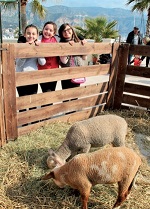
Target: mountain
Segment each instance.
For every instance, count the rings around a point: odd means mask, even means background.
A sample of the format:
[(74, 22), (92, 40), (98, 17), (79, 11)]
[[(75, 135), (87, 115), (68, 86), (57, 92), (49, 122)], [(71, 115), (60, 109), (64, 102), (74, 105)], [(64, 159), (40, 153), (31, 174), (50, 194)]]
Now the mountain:
[(121, 8), (128, 9), (126, 8), (130, 9), (131, 6), (130, 5), (126, 6), (127, 0), (114, 0), (112, 1), (108, 0), (102, 1), (94, 0), (90, 1), (92, 0), (79, 0), (81, 1), (75, 0), (52, 0), (50, 1), (46, 1), (42, 2), (43, 5), (47, 7), (48, 7), (56, 5), (61, 5), (71, 7), (94, 7), (92, 6), (96, 7), (111, 8)]
[[(31, 10), (30, 4), (28, 4), (27, 9), (27, 16), (28, 24), (32, 23), (36, 25), (41, 29), (42, 29), (45, 22), (50, 21), (54, 21), (57, 25), (58, 27), (65, 22), (69, 22), (72, 26), (76, 26), (78, 25), (84, 28), (85, 27), (84, 23), (84, 19), (90, 17), (94, 18), (98, 16), (105, 16), (109, 22), (110, 21), (116, 20), (118, 23), (116, 28), (114, 29), (119, 30), (119, 34), (123, 37), (126, 37), (128, 33), (132, 30), (133, 30), (134, 25), (138, 26), (140, 28), (141, 32), (141, 33), (145, 33), (146, 19), (146, 15), (142, 16), (138, 14), (133, 13), (129, 10), (118, 8), (113, 8), (91, 7), (75, 7), (57, 6), (45, 7), (47, 11), (46, 16), (47, 17), (43, 20), (39, 19), (38, 16), (33, 14)], [(5, 11), (3, 8), (2, 13), (2, 26), (4, 29), (9, 28), (14, 28), (18, 27), (18, 11)]]

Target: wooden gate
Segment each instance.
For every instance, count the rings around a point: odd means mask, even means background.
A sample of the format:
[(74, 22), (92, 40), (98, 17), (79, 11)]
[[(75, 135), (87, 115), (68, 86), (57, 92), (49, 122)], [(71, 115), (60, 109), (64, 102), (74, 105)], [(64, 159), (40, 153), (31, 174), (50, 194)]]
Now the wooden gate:
[[(19, 136), (34, 130), (49, 122), (60, 121), (72, 122), (89, 118), (94, 116), (105, 109), (119, 109), (124, 108), (124, 103), (126, 106), (134, 105), (147, 109), (150, 107), (150, 86), (143, 85), (141, 89), (138, 84), (128, 84), (125, 80), (127, 74), (140, 77), (150, 78), (150, 68), (130, 66), (127, 65), (127, 58), (129, 53), (150, 56), (149, 46), (133, 46), (128, 44), (114, 43), (88, 43), (84, 45), (77, 43), (72, 46), (67, 43), (43, 44), (36, 46), (14, 43), (16, 44), (8, 44), (6, 43), (1, 45), (1, 57), (0, 64), (1, 68), (0, 87), (0, 145), (3, 146), (7, 141), (16, 139)], [(110, 64), (85, 65), (80, 67), (62, 68), (30, 72), (15, 72), (15, 59), (18, 58), (43, 57), (69, 55), (73, 55), (112, 54), (112, 60)], [(97, 81), (93, 84), (86, 84), (73, 89), (57, 90), (52, 92), (40, 93), (34, 95), (19, 97), (16, 94), (16, 87), (20, 86), (53, 81), (58, 81), (65, 79), (96, 76), (100, 79), (102, 75), (108, 75), (108, 81)], [(20, 108), (28, 110), (24, 112), (19, 112)], [(29, 109), (36, 106), (36, 109), (31, 110)], [(44, 106), (47, 104), (53, 104), (51, 105)], [(62, 101), (67, 100), (67, 102)]]

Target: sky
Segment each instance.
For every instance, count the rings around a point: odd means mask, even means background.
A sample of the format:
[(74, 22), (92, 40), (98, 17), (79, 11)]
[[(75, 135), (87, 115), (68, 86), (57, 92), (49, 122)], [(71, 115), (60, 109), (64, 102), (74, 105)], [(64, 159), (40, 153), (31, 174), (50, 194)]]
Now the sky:
[(46, 0), (44, 4), (43, 2), (43, 5), (49, 7), (49, 6), (60, 5), (71, 7), (95, 7), (112, 8), (121, 8), (130, 10), (131, 6), (127, 6), (126, 4), (128, 0)]

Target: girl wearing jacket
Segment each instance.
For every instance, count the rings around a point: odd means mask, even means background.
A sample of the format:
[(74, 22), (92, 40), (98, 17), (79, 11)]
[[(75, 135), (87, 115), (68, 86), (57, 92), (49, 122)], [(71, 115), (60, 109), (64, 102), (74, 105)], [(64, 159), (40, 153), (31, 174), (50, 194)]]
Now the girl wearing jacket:
[[(73, 45), (73, 43), (81, 42), (83, 45), (85, 42), (85, 40), (80, 40), (72, 27), (69, 23), (65, 23), (60, 26), (58, 33), (59, 33), (60, 41), (61, 42), (69, 42), (69, 44)], [(67, 55), (69, 56), (61, 56), (60, 59), (60, 65), (63, 69), (65, 67), (82, 66), (83, 64), (83, 60), (86, 60), (87, 56), (85, 55), (71, 56)], [(79, 87), (80, 85), (80, 83), (75, 83), (72, 78), (67, 80), (63, 80), (61, 81), (62, 87), (62, 89), (66, 89), (70, 88)]]
[[(43, 65), (46, 63), (46, 62), (45, 58), (17, 58), (16, 61), (16, 72), (26, 72), (38, 70), (38, 64)], [(31, 24), (32, 25), (28, 25), (25, 29), (24, 37), (26, 38), (26, 43), (24, 44), (35, 44), (38, 38), (38, 30), (36, 26)], [(19, 96), (23, 96), (27, 95), (36, 94), (38, 90), (38, 84), (34, 84), (30, 85), (22, 86), (17, 87), (17, 89)]]
[[(40, 36), (41, 42), (42, 43), (57, 43), (59, 40), (58, 36), (56, 36), (57, 29), (57, 25), (53, 22), (50, 21), (45, 23), (42, 31), (42, 35)], [(51, 70), (49, 69), (59, 68), (59, 58), (57, 57), (45, 57), (46, 61), (45, 65), (38, 64), (38, 70), (42, 70), (44, 69)], [(40, 85), (43, 93), (44, 92), (55, 91), (56, 86), (57, 82), (58, 81), (54, 81), (53, 82), (41, 83)]]

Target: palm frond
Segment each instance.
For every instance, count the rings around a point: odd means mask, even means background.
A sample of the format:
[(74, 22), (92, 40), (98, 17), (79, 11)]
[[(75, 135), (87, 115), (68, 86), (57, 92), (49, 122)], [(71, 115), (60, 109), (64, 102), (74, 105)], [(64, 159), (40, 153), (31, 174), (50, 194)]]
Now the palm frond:
[(108, 22), (106, 17), (100, 16), (101, 17), (91, 18), (86, 18), (85, 21), (85, 28), (87, 29), (83, 29), (80, 27), (74, 27), (76, 28), (78, 32), (86, 38), (93, 39), (97, 42), (101, 42), (102, 40), (102, 38), (114, 38), (118, 37), (118, 31), (116, 30), (114, 30), (115, 25), (116, 27), (117, 21)]
[(32, 11), (35, 15), (37, 13), (41, 19), (44, 19), (46, 14), (46, 11), (44, 7), (40, 4), (39, 0), (33, 0), (31, 3)]
[(17, 2), (1, 2), (1, 4), (5, 10), (12, 10), (17, 8)]
[(127, 1), (126, 5), (130, 5), (131, 3), (132, 7), (132, 11), (138, 10), (136, 11), (143, 12), (145, 10), (147, 10), (150, 6), (150, 0), (128, 0), (128, 3)]

